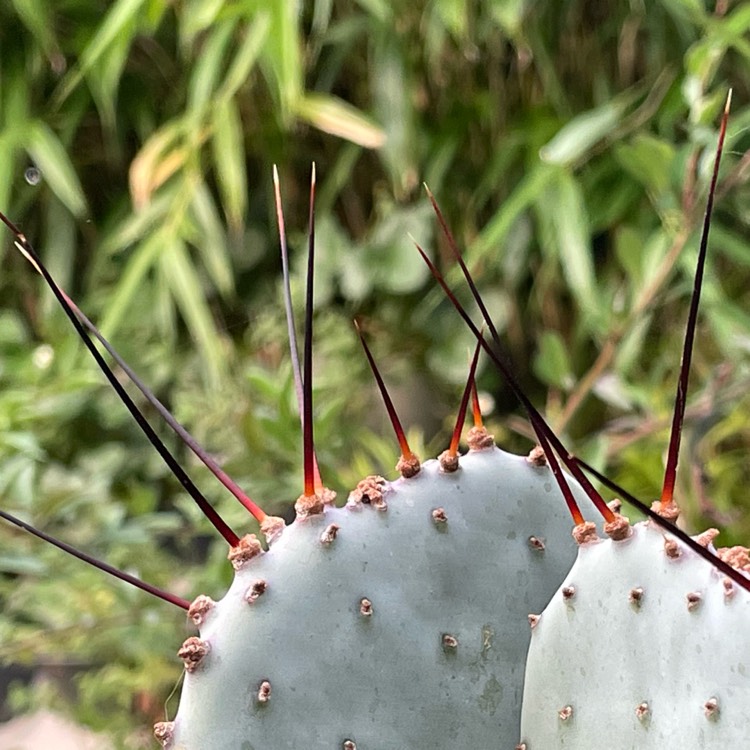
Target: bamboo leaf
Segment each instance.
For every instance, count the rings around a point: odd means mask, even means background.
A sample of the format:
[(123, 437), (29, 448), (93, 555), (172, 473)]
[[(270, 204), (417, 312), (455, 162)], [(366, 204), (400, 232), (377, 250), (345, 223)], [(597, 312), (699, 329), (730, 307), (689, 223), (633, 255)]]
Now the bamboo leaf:
[(65, 148), (53, 131), (42, 121), (36, 120), (29, 125), (26, 138), (26, 148), (29, 154), (43, 174), (46, 181), (51, 189), (73, 214), (79, 217), (83, 216), (88, 212), (87, 204), (82, 187), (71, 161)]
[(711, 241), (712, 246), (716, 247), (716, 251), (721, 253), (733, 262), (746, 267), (750, 266), (750, 243), (746, 237), (737, 234), (733, 232), (716, 219), (711, 226)]
[(244, 35), (224, 77), (223, 83), (219, 91), (219, 97), (226, 98), (234, 96), (238, 89), (245, 83), (257, 60), (267, 43), (271, 27), (271, 16), (266, 10), (258, 12), (250, 28)]
[(657, 195), (662, 194), (670, 188), (670, 177), (676, 154), (674, 146), (666, 141), (646, 134), (639, 134), (628, 143), (617, 144), (614, 148), (614, 153), (623, 169), (629, 173), (637, 181), (645, 186)]
[(89, 68), (85, 75), (89, 87), (95, 100), (101, 117), (106, 127), (111, 131), (116, 130), (117, 115), (118, 87), (129, 53), (130, 43), (127, 38), (117, 38), (109, 47), (96, 66)]
[(212, 386), (217, 386), (226, 371), (220, 344), (220, 338), (213, 321), (211, 313), (205, 299), (199, 278), (189, 259), (184, 242), (178, 238), (168, 243), (159, 258), (160, 274), (165, 277), (174, 297), (176, 303), (192, 335), (203, 354), (208, 380)]
[(497, 252), (503, 243), (514, 222), (519, 218), (520, 214), (528, 208), (546, 188), (549, 183), (554, 179), (556, 170), (550, 168), (545, 165), (538, 165), (525, 176), (473, 242), (470, 251), (480, 257), (490, 252)]
[[(170, 121), (151, 136), (132, 161), (129, 176), (131, 195), (136, 209), (141, 210), (150, 200), (153, 192), (183, 167), (192, 150), (185, 142), (185, 127), (183, 121)], [(200, 145), (200, 140), (206, 136), (202, 133), (197, 136), (196, 146)]]
[(188, 102), (187, 109), (194, 116), (201, 116), (203, 112), (211, 108), (223, 67), (222, 63), (232, 42), (235, 29), (235, 22), (231, 20), (221, 22), (214, 27), (202, 48), (201, 53), (194, 66), (188, 88)]
[(271, 0), (267, 6), (271, 12), (272, 23), (267, 44), (264, 49), (265, 59), (273, 74), (270, 82), (279, 101), (281, 121), (288, 124), (303, 90), (304, 70), (300, 51), (301, 43), (299, 36), (299, 4), (291, 0)]
[(385, 0), (358, 0), (359, 4), (378, 22), (384, 24), (392, 23), (394, 10), (390, 3)]
[(599, 107), (580, 114), (565, 124), (551, 140), (540, 149), (539, 156), (545, 163), (559, 165), (567, 165), (576, 161), (586, 154), (592, 146), (607, 136), (620, 122), (626, 107), (626, 100), (613, 100)]
[(136, 30), (136, 21), (143, 12), (143, 7), (148, 0), (117, 0), (109, 9), (107, 14), (91, 40), (80, 55), (78, 65), (64, 80), (56, 96), (57, 105), (67, 98), (90, 68), (97, 64), (101, 56), (117, 41), (122, 42), (124, 38), (131, 42), (135, 38)]
[(185, 5), (185, 12), (180, 14), (180, 33), (184, 47), (192, 44), (196, 36), (215, 24), (217, 18), (226, 5), (226, 0), (189, 0)]
[(296, 111), (300, 117), (324, 132), (337, 136), (363, 147), (375, 149), (381, 147), (385, 141), (385, 134), (382, 128), (358, 110), (342, 100), (330, 95), (314, 93), (304, 95), (297, 103)]
[(247, 209), (247, 183), (245, 166), (246, 162), (242, 124), (237, 106), (233, 99), (229, 98), (215, 107), (213, 114), (213, 131), (212, 146), (217, 179), (223, 202), (229, 222), (236, 231), (243, 226), (243, 217)]
[(0, 133), (0, 206), (9, 206), (11, 193), (13, 184), (13, 176), (17, 168), (17, 149), (15, 139), (9, 133)]
[(48, 3), (43, 0), (11, 0), (15, 11), (36, 39), (53, 65), (57, 65), (64, 64), (64, 60), (53, 31), (54, 25), (51, 10)]
[(195, 243), (197, 250), (201, 257), (208, 273), (219, 291), (225, 296), (231, 292), (234, 286), (232, 268), (228, 251), (226, 235), (212, 197), (205, 183), (201, 182), (196, 188), (191, 206), (193, 216), (200, 230), (200, 234)]
[(141, 286), (150, 270), (154, 266), (168, 239), (167, 230), (163, 229), (149, 236), (138, 246), (129, 260), (117, 284), (109, 298), (100, 327), (104, 335), (109, 339), (118, 328), (129, 308), (134, 302)]
[(568, 284), (579, 307), (591, 319), (598, 319), (602, 311), (594, 272), (590, 241), (590, 228), (580, 186), (570, 174), (563, 170), (558, 170), (556, 178), (539, 197), (536, 202), (537, 211), (546, 249), (556, 257)]
[(154, 230), (157, 224), (162, 224), (166, 219), (179, 191), (180, 186), (176, 186), (161, 191), (140, 211), (128, 214), (123, 221), (115, 226), (111, 232), (102, 237), (100, 247), (102, 254), (107, 255), (117, 254), (126, 248), (137, 243)]
[(415, 165), (418, 137), (414, 124), (415, 116), (411, 93), (411, 85), (404, 52), (397, 39), (388, 31), (380, 34), (373, 46), (372, 60), (373, 100), (375, 114), (383, 127), (382, 151), (380, 156), (388, 168), (391, 181), (398, 195), (408, 194), (413, 186), (417, 169)]
[(575, 384), (575, 380), (568, 352), (568, 346), (557, 331), (549, 330), (542, 333), (539, 343), (539, 348), (534, 360), (534, 370), (537, 376), (544, 382), (550, 385), (568, 391)]
[[(77, 230), (75, 218), (58, 199), (52, 198), (48, 202), (46, 208), (46, 223), (45, 239), (43, 244), (47, 268), (60, 285), (64, 288), (72, 288), (76, 270)], [(58, 304), (52, 295), (45, 295), (43, 305), (47, 315), (51, 314)]]

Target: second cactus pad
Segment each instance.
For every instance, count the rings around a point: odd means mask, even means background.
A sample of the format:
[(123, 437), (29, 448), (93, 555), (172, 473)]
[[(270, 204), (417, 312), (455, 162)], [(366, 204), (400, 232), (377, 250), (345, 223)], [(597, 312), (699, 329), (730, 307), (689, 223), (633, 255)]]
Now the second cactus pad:
[[(747, 708), (750, 703), (750, 595), (674, 537), (649, 521), (636, 524), (628, 537), (620, 541), (597, 540), (581, 545), (578, 561), (534, 627), (529, 654), (522, 720), (523, 749), (531, 750), (575, 749), (652, 750), (681, 747), (687, 750), (746, 746), (747, 742)], [(737, 570), (748, 570), (747, 550), (735, 548), (718, 553)], [(709, 545), (715, 530), (695, 539)]]

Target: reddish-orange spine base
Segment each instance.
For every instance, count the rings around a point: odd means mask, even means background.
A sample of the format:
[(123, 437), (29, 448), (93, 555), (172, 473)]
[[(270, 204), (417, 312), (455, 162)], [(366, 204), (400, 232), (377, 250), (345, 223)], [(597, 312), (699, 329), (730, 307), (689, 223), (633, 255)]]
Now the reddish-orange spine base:
[(695, 275), (694, 284), (685, 336), (679, 377), (676, 391), (674, 411), (661, 498), (661, 506), (662, 512), (673, 503), (673, 499), (681, 438), (689, 380), (690, 367), (707, 252), (708, 240), (715, 193), (728, 120), (732, 93), (730, 89), (727, 97), (721, 121), (717, 146), (712, 175), (708, 193)]
[(477, 388), (475, 379), (472, 379), (471, 383), (472, 411), (474, 426), (478, 428), (483, 427), (483, 421)]
[[(569, 510), (576, 524), (583, 523), (583, 518), (570, 490), (557, 460), (550, 446), (550, 441), (554, 442), (557, 438), (538, 412), (523, 393), (512, 372), (499, 356), (489, 350), (485, 342), (483, 345), (525, 409), (555, 478), (562, 492)], [(424, 185), (441, 228), (447, 240), (453, 255), (459, 265), (486, 324), (489, 329), (498, 352), (503, 350), (498, 332), (451, 232), (434, 196), (428, 186)], [(580, 476), (576, 476), (585, 491), (608, 523), (615, 518), (599, 494), (583, 474), (579, 471)], [(446, 283), (435, 276), (472, 331), (476, 336), (476, 328), (453, 296)], [(418, 249), (427, 263), (434, 275), (437, 270), (417, 244)], [(565, 455), (560, 453), (562, 460), (567, 465)]]
[[(158, 412), (170, 427), (216, 477), (255, 518), (260, 524), (266, 520), (267, 515), (219, 466), (212, 456), (205, 451), (190, 434), (175, 418), (128, 364), (94, 324), (68, 295), (63, 289), (59, 290), (80, 321), (99, 342), (126, 374), (131, 381)], [(20, 242), (16, 242), (16, 247), (39, 274), (43, 276), (39, 267)]]
[[(260, 525), (268, 518), (266, 513), (256, 504), (218, 464), (209, 453), (202, 448), (192, 436), (175, 418), (128, 364), (124, 360), (119, 353), (101, 333), (95, 325), (78, 307), (62, 289), (61, 292), (81, 322), (100, 343), (126, 374), (131, 381), (152, 405), (183, 442), (188, 447), (222, 484), (251, 514)], [(30, 262), (36, 267), (30, 257)]]
[[(561, 488), (561, 483), (566, 481), (554, 457), (550, 457), (549, 442), (553, 445), (564, 463), (579, 482), (607, 523), (614, 521), (614, 515), (594, 487), (576, 465), (568, 460), (565, 448), (538, 411), (525, 396), (508, 365), (503, 362), (503, 358), (490, 350), (486, 343), (483, 345), (515, 394), (526, 410), (541, 446), (547, 456), (550, 466)], [(496, 328), (452, 235), (432, 193), (425, 185), (436, 215), (453, 254), (462, 271), (473, 296), (489, 329), (498, 351), (502, 351), (502, 345)], [(455, 297), (441, 278), (436, 277), (451, 301), (467, 323), (476, 337), (478, 331)], [(426, 262), (434, 268), (424, 252), (417, 246)], [(563, 490), (566, 499), (573, 494)], [(542, 431), (549, 440), (541, 438)]]
[(311, 497), (315, 495), (314, 445), (313, 427), (312, 364), (313, 308), (314, 274), (314, 258), (315, 240), (314, 231), (315, 215), (314, 211), (315, 199), (316, 176), (315, 163), (312, 164), (309, 203), (309, 219), (308, 223), (309, 239), (305, 320), (305, 328), (303, 388), (303, 450), (304, 472), (304, 497)]
[[(289, 265), (289, 259), (278, 171), (275, 164), (273, 170), (274, 196), (279, 235), (282, 266), (283, 294), (292, 367), (298, 407), (304, 430), (303, 388), (292, 302)], [(325, 489), (323, 485), (316, 456), (313, 449), (313, 467), (315, 492), (322, 493)]]

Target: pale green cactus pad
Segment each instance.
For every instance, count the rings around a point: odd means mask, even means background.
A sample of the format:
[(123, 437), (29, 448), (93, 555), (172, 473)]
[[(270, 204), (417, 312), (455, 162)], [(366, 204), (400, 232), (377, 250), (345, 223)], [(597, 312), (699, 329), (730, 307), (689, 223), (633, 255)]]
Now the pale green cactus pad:
[[(525, 750), (555, 750), (565, 748), (580, 750), (639, 750), (740, 748), (747, 746), (750, 697), (750, 595), (693, 552), (650, 522), (635, 525), (632, 535), (623, 541), (601, 540), (585, 543), (571, 572), (533, 629), (527, 669), (522, 718), (522, 736)], [(746, 568), (748, 561), (746, 549), (720, 550), (720, 555), (737, 568)], [(714, 532), (706, 532), (701, 542), (709, 545)]]
[[(199, 638), (187, 642), (183, 653), (188, 669), (176, 721), (157, 725), (156, 733), (166, 747), (183, 750), (330, 750), (439, 749), (511, 747), (517, 742), (525, 656), (529, 639), (528, 614), (544, 606), (576, 558), (571, 521), (550, 470), (492, 447), (462, 456), (458, 472), (446, 474), (435, 460), (426, 463), (415, 477), (390, 483), (373, 479), (342, 508), (327, 506), (324, 512), (296, 522), (284, 530), (270, 548), (241, 565), (224, 599), (195, 607), (203, 617)], [(585, 512), (592, 507), (575, 482), (573, 488)]]

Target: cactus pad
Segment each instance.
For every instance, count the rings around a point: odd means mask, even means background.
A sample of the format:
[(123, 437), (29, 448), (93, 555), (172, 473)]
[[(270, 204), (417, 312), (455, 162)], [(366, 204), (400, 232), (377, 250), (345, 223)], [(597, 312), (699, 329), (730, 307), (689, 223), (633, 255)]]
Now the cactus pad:
[[(427, 462), (416, 476), (390, 483), (376, 476), (363, 481), (342, 509), (326, 505), (322, 511), (300, 518), (282, 532), (270, 548), (239, 565), (227, 595), (215, 604), (201, 596), (192, 609), (201, 634), (186, 641), (186, 673), (179, 711), (174, 722), (157, 725), (157, 736), (165, 747), (183, 750), (274, 750), (283, 748), (336, 749), (499, 747), (516, 743), (525, 657), (529, 636), (527, 613), (541, 609), (576, 558), (570, 520), (550, 470), (493, 448), (469, 451), (456, 472), (445, 473), (436, 461)], [(587, 511), (591, 505), (574, 483), (576, 494)]]
[[(740, 747), (747, 743), (747, 708), (750, 702), (750, 595), (681, 543), (649, 521), (635, 525), (630, 536), (621, 541), (597, 540), (582, 545), (575, 566), (534, 627), (529, 654), (522, 717), (522, 747), (531, 750), (607, 748), (613, 750), (661, 750), (668, 747), (703, 748)], [(719, 553), (738, 568), (747, 564), (746, 555)], [(707, 532), (697, 540), (709, 545), (716, 532)]]

